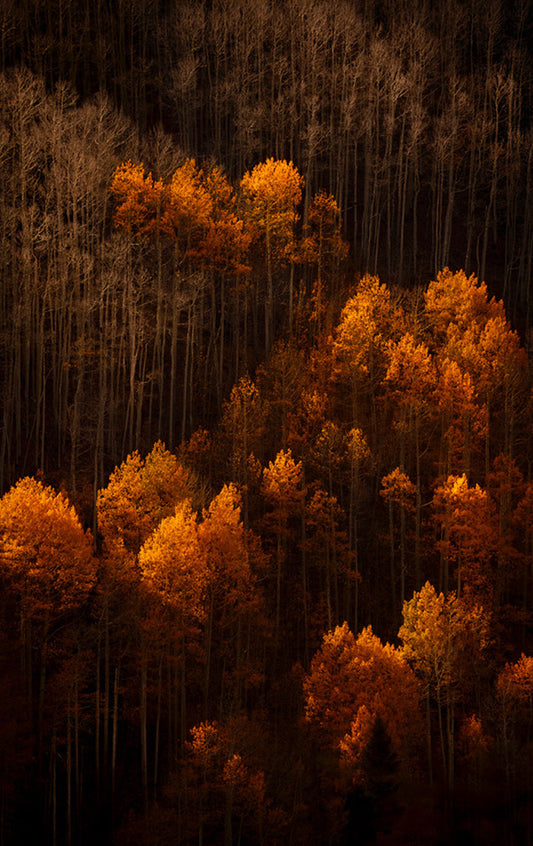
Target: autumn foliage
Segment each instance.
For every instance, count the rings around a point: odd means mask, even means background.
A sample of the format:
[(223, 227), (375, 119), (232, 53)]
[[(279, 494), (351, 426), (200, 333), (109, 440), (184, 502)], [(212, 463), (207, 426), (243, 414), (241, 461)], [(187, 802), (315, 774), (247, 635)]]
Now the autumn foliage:
[[(26, 476), (0, 500), (0, 530), (2, 637), (16, 648), (20, 679), (7, 658), (0, 669), (30, 728), (37, 772), (48, 767), (66, 807), (66, 832), (81, 821), (83, 779), (88, 772), (102, 818), (110, 812), (129, 767), (134, 774), (132, 813), (121, 818), (118, 843), (197, 842), (284, 843), (293, 825), (302, 832), (296, 846), (327, 830), (338, 844), (359, 825), (400, 824), (399, 800), (414, 808), (416, 792), (458, 798), (462, 784), (481, 795), (483, 778), (503, 774), (508, 795), (517, 795), (518, 773), (527, 770), (529, 750), (513, 762), (520, 742), (530, 746), (532, 691), (530, 657), (510, 660), (518, 632), (529, 638), (533, 531), (524, 421), (530, 421), (528, 358), (499, 301), (474, 276), (445, 269), (415, 296), (399, 291), (368, 272), (343, 289), (340, 276), (347, 254), (338, 204), (325, 190), (311, 197), (294, 163), (271, 158), (251, 168), (235, 186), (218, 166), (182, 157), (167, 178), (157, 179), (129, 160), (115, 168), (111, 183), (117, 243), (139, 263), (123, 292), (122, 335), (115, 303), (108, 303), (117, 333), (112, 337), (135, 394), (122, 394), (132, 448), (90, 496), (77, 494), (95, 533), (88, 534), (67, 497)], [(178, 449), (157, 440), (149, 451), (138, 450), (156, 417)], [(87, 354), (103, 366), (103, 354), (86, 339), (74, 361), (82, 379)], [(2, 735), (0, 745), (21, 779), (31, 768), (31, 749), (17, 762)], [(80, 409), (72, 415), (73, 444), (83, 450)], [(194, 430), (196, 406), (204, 403), (207, 424)], [(115, 406), (98, 410), (101, 437)], [(280, 314), (286, 314), (286, 337), (278, 337)], [(0, 787), (13, 805), (5, 776), (0, 773)]]

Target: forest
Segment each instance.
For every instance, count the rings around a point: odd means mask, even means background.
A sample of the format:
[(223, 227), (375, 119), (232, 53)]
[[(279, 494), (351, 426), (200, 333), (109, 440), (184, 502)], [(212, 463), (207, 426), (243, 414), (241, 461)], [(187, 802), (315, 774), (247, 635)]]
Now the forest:
[(31, 841), (50, 846), (233, 846), (443, 846), (448, 843), (513, 845), (533, 842), (533, 384), (531, 372), (533, 236), (533, 10), (529, 1), (471, 0), (285, 0), (2, 0), (0, 18), (0, 846)]

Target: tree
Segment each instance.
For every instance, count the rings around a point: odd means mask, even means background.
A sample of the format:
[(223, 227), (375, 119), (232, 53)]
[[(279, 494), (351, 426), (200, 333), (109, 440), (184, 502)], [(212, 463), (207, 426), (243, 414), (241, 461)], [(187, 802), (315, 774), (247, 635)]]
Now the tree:
[(269, 410), (268, 402), (264, 400), (256, 384), (247, 375), (242, 377), (232, 389), (229, 400), (224, 402), (221, 423), (221, 440), (224, 446), (223, 452), (227, 457), (231, 481), (238, 483), (243, 493), (244, 520), (247, 527), (249, 516), (249, 492), (254, 481), (259, 482), (256, 464), (264, 457), (266, 425)]
[(396, 605), (395, 536), (397, 532), (395, 524), (394, 505), (398, 506), (399, 512), (400, 581), (400, 594), (402, 606), (405, 599), (406, 549), (406, 520), (407, 514), (414, 511), (413, 501), (416, 497), (416, 487), (405, 473), (398, 467), (384, 477), (381, 483), (382, 487), (380, 493), (384, 501), (388, 504), (389, 516), (390, 557), (391, 573), (391, 584), (392, 612), (395, 613)]
[(339, 266), (348, 254), (348, 244), (342, 239), (340, 210), (334, 197), (322, 190), (313, 197), (309, 207), (306, 231), (299, 250), (301, 260), (316, 266), (316, 275), (311, 296), (312, 306), (311, 319), (315, 322), (317, 334), (321, 333), (331, 294), (331, 289), (339, 273)]
[(428, 286), (424, 294), (425, 311), (435, 330), (440, 333), (446, 333), (449, 326), (453, 324), (462, 329), (466, 329), (474, 322), (484, 326), (489, 319), (506, 319), (502, 301), (497, 301), (494, 297), (489, 300), (486, 282), (479, 282), (473, 273), (468, 278), (462, 270), (454, 273), (446, 266)]
[(412, 450), (414, 454), (416, 495), (415, 560), (415, 573), (418, 581), (420, 569), (420, 542), (422, 515), (422, 476), (421, 459), (424, 443), (422, 439), (424, 432), (428, 443), (435, 414), (434, 409), (437, 384), (437, 373), (434, 360), (425, 344), (416, 342), (415, 336), (409, 332), (405, 332), (397, 342), (390, 342), (388, 350), (389, 361), (384, 381), (387, 396), (392, 402), (394, 426), (398, 433), (400, 441), (400, 463), (405, 467), (411, 466)]
[(439, 357), (443, 362), (443, 373), (455, 364), (472, 382), (472, 398), (479, 410), (476, 415), (483, 422), (477, 434), (483, 436), (485, 443), (485, 473), (490, 469), (492, 438), (500, 437), (499, 451), (512, 452), (518, 413), (518, 399), (521, 394), (525, 369), (525, 360), (518, 336), (509, 326), (502, 301), (489, 299), (486, 283), (480, 283), (472, 274), (468, 279), (463, 271), (453, 274), (446, 267), (428, 287), (424, 295), (426, 314), (429, 318), (440, 347)]
[[(209, 581), (209, 567), (198, 536), (197, 516), (192, 510), (190, 500), (184, 500), (175, 509), (174, 514), (164, 518), (144, 543), (139, 552), (138, 560), (142, 583), (146, 590), (143, 642), (140, 657), (141, 669), (140, 712), (142, 778), (146, 802), (148, 782), (148, 685), (149, 665), (154, 659), (157, 671), (156, 730), (153, 752), (154, 780), (157, 781), (159, 754), (159, 731), (162, 703), (168, 701), (168, 751), (171, 757), (176, 757), (185, 737), (188, 679), (187, 658), (194, 643), (198, 650), (199, 627), (206, 617), (205, 603)], [(167, 680), (167, 697), (163, 696), (163, 679)]]
[(370, 733), (370, 723), (379, 715), (391, 739), (392, 745), (407, 772), (417, 754), (417, 748), (421, 735), (418, 683), (401, 651), (388, 644), (383, 645), (369, 625), (355, 638), (345, 622), (325, 635), (321, 646), (312, 660), (310, 670), (304, 680), (305, 712), (307, 721), (316, 727), (322, 743), (339, 750), (349, 757), (357, 736), (362, 747)]
[[(403, 622), (398, 634), (403, 643), (403, 655), (421, 679), (426, 697), (427, 717), (428, 766), (432, 782), (431, 721), (430, 700), (434, 698), (436, 703), (443, 772), (449, 786), (454, 786), (454, 743), (456, 708), (457, 702), (467, 696), (479, 673), (481, 660), (488, 643), (488, 616), (481, 605), (467, 605), (452, 592), (446, 596), (442, 593), (438, 594), (430, 583), (426, 582), (419, 592), (414, 592), (412, 600), (403, 603)], [(445, 709), (445, 729), (442, 717)]]
[(320, 583), (325, 580), (325, 590), (328, 628), (331, 629), (333, 618), (338, 619), (341, 613), (340, 609), (349, 610), (351, 605), (352, 582), (355, 577), (351, 570), (352, 556), (349, 551), (347, 535), (342, 527), (345, 517), (335, 497), (330, 495), (322, 488), (317, 488), (305, 506), (306, 518), (306, 535), (305, 544), (308, 560), (320, 577)]
[(172, 514), (176, 505), (192, 494), (192, 479), (190, 474), (166, 448), (159, 440), (143, 460), (137, 452), (132, 453), (111, 475), (107, 487), (98, 491), (97, 502), (98, 528), (109, 548), (117, 548), (128, 553), (137, 553), (144, 542), (163, 518)]
[(487, 435), (487, 410), (485, 406), (479, 406), (475, 400), (475, 386), (469, 373), (463, 371), (455, 361), (445, 358), (438, 363), (438, 378), (436, 391), (437, 401), (437, 408), (440, 413), (441, 434), (440, 441), (439, 470), (441, 475), (449, 475), (458, 463), (464, 473), (470, 473), (472, 454)]
[(92, 538), (83, 529), (75, 510), (62, 494), (27, 476), (0, 499), (0, 560), (2, 567), (1, 579), (6, 590), (16, 597), (20, 622), (21, 662), (31, 710), (34, 702), (34, 669), (37, 670), (37, 731), (39, 767), (43, 762), (44, 718), (45, 698), (50, 648), (54, 639), (82, 609), (96, 581), (96, 562), (93, 556)]
[(275, 617), (276, 623), (275, 630), (278, 637), (280, 626), (281, 590), (283, 567), (286, 561), (289, 535), (290, 533), (289, 520), (299, 515), (305, 493), (303, 487), (302, 462), (295, 462), (290, 449), (278, 453), (274, 462), (270, 461), (268, 467), (264, 469), (261, 487), (261, 492), (269, 506), (270, 510), (265, 519), (266, 524), (272, 529), (276, 539), (275, 553), (276, 567), (276, 608)]
[(361, 489), (362, 489), (361, 480), (364, 471), (368, 471), (372, 463), (372, 456), (365, 436), (362, 430), (358, 428), (351, 428), (346, 437), (347, 454), (350, 466), (350, 499), (349, 522), (349, 546), (353, 551), (355, 559), (355, 589), (354, 630), (358, 629), (359, 601), (359, 581), (361, 581), (359, 547), (359, 528)]
[(185, 500), (177, 506), (173, 515), (163, 518), (157, 527), (144, 543), (139, 552), (139, 564), (143, 579), (160, 599), (163, 605), (178, 619), (183, 622), (192, 619), (201, 619), (205, 616), (204, 601), (208, 577), (207, 565), (198, 540), (196, 516), (193, 512), (189, 501)]
[(533, 724), (533, 658), (522, 653), (519, 659), (514, 662), (507, 662), (496, 678), (496, 694), (501, 709), (502, 719), (501, 727), (504, 753), (506, 782), (511, 794), (512, 801), (516, 801), (515, 790), (524, 788), (524, 781), (530, 791), (531, 784), (529, 775)]
[[(246, 701), (249, 692), (257, 688), (263, 679), (258, 638), (264, 638), (266, 630), (262, 597), (259, 589), (257, 574), (261, 567), (263, 557), (258, 538), (244, 528), (241, 517), (241, 498), (236, 485), (225, 485), (205, 511), (198, 529), (199, 544), (206, 561), (209, 574), (206, 597), (206, 663), (204, 705), (206, 711), (223, 695), (228, 702), (232, 698), (237, 708)], [(214, 680), (219, 686), (215, 693)]]
[(470, 488), (465, 474), (461, 476), (450, 476), (445, 483), (435, 489), (432, 503), (437, 524), (440, 529), (440, 540), (438, 544), (444, 568), (442, 575), (443, 583), (446, 591), (448, 586), (448, 570), (450, 563), (454, 565), (457, 582), (457, 596), (464, 592), (469, 596), (484, 598), (486, 602), (490, 602), (493, 596), (498, 594), (494, 564), (497, 558), (499, 544), (494, 505), (487, 492), (476, 485)]
[(168, 195), (168, 201), (161, 219), (161, 230), (169, 236), (177, 251), (181, 261), (195, 254), (198, 249), (198, 243), (202, 242), (208, 231), (213, 209), (213, 199), (204, 183), (202, 170), (198, 168), (193, 158), (188, 158), (174, 173), (167, 189)]
[(18, 482), (0, 501), (0, 553), (3, 564), (3, 580), (6, 587), (19, 597), (22, 630), (25, 634), (24, 642), (31, 656), (31, 624), (40, 628), (40, 640), (43, 649), (54, 622), (82, 606), (95, 582), (96, 568), (90, 535), (84, 531), (75, 510), (61, 493), (57, 493), (36, 479), (26, 477)]
[(350, 425), (357, 426), (363, 424), (364, 412), (363, 401), (368, 397), (370, 404), (369, 412), (372, 424), (372, 435), (377, 438), (376, 401), (376, 390), (386, 371), (386, 355), (387, 345), (401, 321), (401, 313), (395, 308), (391, 298), (391, 292), (378, 278), (367, 274), (360, 281), (355, 295), (349, 299), (342, 311), (339, 323), (336, 330), (333, 349), (335, 370), (338, 375), (351, 386), (351, 407), (348, 412)]
[(115, 226), (138, 238), (143, 239), (152, 237), (159, 231), (165, 203), (165, 191), (162, 180), (154, 180), (151, 173), (146, 176), (143, 164), (135, 165), (130, 160), (118, 166), (114, 172), (111, 183), (111, 191), (117, 203), (114, 220)]
[(238, 734), (239, 730), (246, 732), (246, 725), (235, 723), (204, 722), (192, 727), (189, 740), (185, 745), (185, 752), (178, 783), (170, 788), (178, 788), (181, 800), (185, 805), (184, 821), (185, 843), (214, 842), (224, 843), (228, 846), (235, 842), (235, 833), (244, 834), (250, 843), (262, 842), (264, 820), (268, 811), (264, 773), (254, 765), (243, 737)]
[[(244, 220), (251, 229), (253, 240), (261, 244), (264, 250), (266, 269), (267, 287), (265, 301), (265, 349), (269, 351), (273, 338), (274, 316), (274, 269), (292, 261), (296, 243), (294, 230), (298, 217), (296, 209), (301, 200), (301, 191), (303, 180), (292, 162), (270, 158), (265, 162), (257, 165), (243, 176), (240, 185), (242, 197)], [(289, 313), (292, 314), (292, 284), (289, 294)]]

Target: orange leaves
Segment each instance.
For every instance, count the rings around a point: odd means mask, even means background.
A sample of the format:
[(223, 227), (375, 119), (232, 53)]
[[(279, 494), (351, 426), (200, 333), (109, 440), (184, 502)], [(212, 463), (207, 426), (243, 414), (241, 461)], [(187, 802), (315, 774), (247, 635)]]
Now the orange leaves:
[(341, 372), (358, 380), (368, 377), (372, 378), (377, 364), (384, 351), (386, 342), (399, 315), (395, 314), (391, 301), (390, 291), (385, 284), (380, 283), (379, 278), (366, 274), (359, 283), (356, 294), (348, 300), (342, 312), (340, 322), (337, 328), (334, 351)]
[(385, 378), (387, 382), (395, 391), (397, 398), (400, 402), (421, 405), (434, 390), (436, 378), (434, 365), (427, 346), (423, 343), (417, 344), (414, 336), (407, 331), (398, 341), (389, 345), (389, 360)]
[(290, 448), (286, 451), (282, 450), (278, 453), (274, 462), (269, 462), (268, 466), (264, 471), (261, 489), (266, 500), (273, 506), (274, 510), (289, 515), (301, 501), (303, 496), (302, 483), (303, 471), (301, 462), (294, 462)]
[(249, 269), (245, 260), (251, 237), (244, 229), (244, 224), (235, 213), (235, 199), (232, 187), (220, 168), (214, 167), (206, 174), (197, 165), (194, 159), (188, 158), (174, 173), (169, 183), (155, 182), (150, 174), (145, 177), (143, 165), (134, 165), (129, 161), (117, 167), (112, 180), (112, 191), (118, 204), (115, 214), (115, 226), (141, 239), (163, 234), (177, 247), (181, 258), (186, 258), (215, 269), (237, 273), (246, 273)]
[(193, 158), (187, 158), (166, 184), (161, 180), (155, 181), (150, 173), (146, 177), (143, 165), (127, 161), (117, 168), (112, 176), (111, 190), (117, 202), (114, 225), (140, 239), (150, 238), (163, 233), (179, 250), (180, 256), (217, 270), (239, 274), (249, 273), (250, 268), (246, 259), (252, 238), (266, 237), (269, 260), (285, 261), (292, 258), (295, 248), (293, 228), (298, 218), (296, 208), (301, 200), (303, 179), (291, 162), (269, 159), (245, 175), (241, 182), (242, 203), (244, 220), (237, 214), (235, 196), (231, 185), (220, 168), (216, 166), (204, 172)]
[(435, 327), (439, 331), (445, 331), (452, 322), (465, 330), (473, 321), (483, 325), (491, 318), (504, 318), (503, 303), (492, 298), (489, 302), (486, 283), (478, 281), (473, 274), (467, 278), (463, 270), (454, 273), (445, 267), (437, 276), (437, 280), (430, 282), (424, 296), (426, 313)]
[(314, 284), (312, 297), (313, 305), (313, 318), (317, 323), (320, 331), (321, 321), (328, 304), (328, 295), (323, 290), (323, 279), (325, 272), (330, 280), (338, 270), (340, 263), (345, 259), (348, 252), (348, 244), (343, 241), (341, 233), (341, 217), (339, 208), (333, 196), (328, 194), (324, 191), (320, 191), (311, 201), (309, 208), (307, 230), (299, 248), (299, 260), (316, 265), (317, 271), (317, 277)]
[(247, 483), (249, 474), (249, 460), (262, 457), (268, 410), (268, 405), (262, 398), (257, 386), (248, 376), (243, 376), (232, 389), (229, 400), (224, 402), (221, 428), (228, 445), (227, 450), (230, 457), (232, 478), (243, 485)]
[(250, 548), (252, 541), (244, 529), (241, 517), (241, 497), (235, 485), (224, 485), (220, 493), (213, 499), (198, 528), (199, 540), (210, 570), (211, 589), (217, 594), (217, 611), (222, 613), (229, 610), (232, 615), (243, 613), (249, 604), (255, 601), (255, 582), (250, 565)]
[(205, 722), (191, 728), (191, 741), (185, 744), (187, 754), (182, 772), (184, 780), (184, 799), (186, 810), (182, 817), (184, 828), (190, 827), (192, 836), (198, 837), (198, 830), (206, 833), (206, 842), (219, 841), (221, 828), (231, 831), (232, 818), (239, 834), (250, 835), (252, 842), (256, 842), (257, 833), (261, 830), (263, 817), (267, 810), (264, 773), (251, 765), (245, 747), (246, 742), (242, 735), (238, 734), (239, 728), (246, 731), (246, 726), (222, 725), (215, 722)]
[(184, 251), (190, 248), (193, 240), (201, 240), (206, 232), (213, 209), (213, 202), (202, 180), (203, 172), (197, 168), (195, 159), (186, 159), (183, 165), (176, 170), (166, 190), (167, 200), (165, 210), (161, 220), (161, 228), (171, 239), (180, 243)]
[(514, 663), (507, 663), (504, 668), (500, 673), (497, 680), (497, 692), (500, 699), (504, 704), (510, 704), (515, 706), (522, 705), (528, 705), (530, 710), (533, 703), (533, 658), (522, 653), (519, 659)]
[(443, 593), (437, 594), (431, 583), (427, 582), (419, 592), (415, 592), (412, 599), (403, 605), (403, 622), (398, 634), (403, 643), (403, 654), (423, 680), (428, 691), (435, 691), (440, 702), (441, 691), (447, 688), (459, 689), (463, 683), (463, 694), (473, 675), (473, 666), (479, 661), (488, 642), (488, 621), (482, 605), (466, 606), (452, 593), (445, 597)]
[(469, 487), (466, 476), (450, 476), (445, 483), (435, 489), (433, 500), (433, 507), (437, 522), (441, 527), (443, 536), (440, 547), (457, 566), (458, 586), (474, 593), (490, 593), (494, 586), (491, 570), (491, 562), (498, 549), (498, 528), (495, 518), (494, 505), (487, 492), (478, 485)]
[(280, 257), (293, 247), (293, 227), (297, 220), (296, 206), (301, 202), (303, 180), (293, 163), (269, 158), (266, 162), (256, 165), (251, 172), (247, 172), (243, 177), (240, 185), (243, 198), (246, 218), (256, 230), (258, 236), (276, 239), (276, 244), (272, 246), (276, 255)]
[(23, 478), (0, 501), (0, 557), (4, 579), (21, 597), (25, 616), (49, 619), (51, 616), (71, 610), (84, 602), (96, 578), (96, 566), (92, 554), (92, 540), (83, 530), (75, 510), (64, 497), (32, 478)]
[(386, 502), (398, 504), (402, 508), (412, 510), (414, 500), (416, 493), (416, 487), (405, 473), (400, 468), (396, 468), (387, 475), (383, 477), (380, 494)]
[(152, 237), (158, 229), (163, 206), (165, 202), (165, 192), (163, 184), (160, 180), (154, 182), (152, 175), (144, 176), (144, 165), (134, 165), (130, 160), (118, 166), (112, 177), (111, 190), (116, 200), (119, 204), (115, 213), (115, 226), (139, 238)]
[(139, 553), (139, 565), (143, 579), (154, 589), (164, 604), (182, 619), (200, 619), (204, 616), (203, 600), (209, 577), (208, 566), (199, 541), (196, 519), (189, 502), (185, 501), (178, 506), (174, 515), (164, 518), (152, 534), (143, 545)]
[(328, 744), (337, 748), (346, 756), (357, 756), (370, 730), (370, 713), (373, 721), (378, 716), (382, 719), (396, 751), (405, 762), (420, 736), (421, 730), (418, 687), (416, 680), (401, 652), (388, 644), (383, 645), (368, 626), (355, 638), (345, 622), (325, 635), (321, 647), (312, 659), (310, 671), (303, 682), (306, 707), (306, 719), (317, 726)]
[(350, 726), (350, 731), (346, 733), (339, 743), (339, 747), (343, 764), (353, 772), (357, 783), (363, 783), (365, 777), (362, 766), (365, 751), (367, 747), (371, 737), (375, 721), (375, 715), (363, 704), (358, 709), (355, 717)]
[(158, 441), (144, 460), (135, 451), (112, 473), (107, 487), (99, 491), (97, 497), (98, 526), (109, 548), (136, 553), (144, 541), (156, 527), (162, 518), (171, 514), (176, 504), (191, 494), (189, 473), (180, 465), (175, 456), (166, 450), (162, 442)]
[(309, 226), (312, 233), (307, 242), (307, 249), (310, 253), (308, 260), (313, 261), (341, 260), (346, 257), (348, 246), (341, 238), (341, 219), (340, 210), (334, 197), (322, 190), (313, 197), (309, 207)]

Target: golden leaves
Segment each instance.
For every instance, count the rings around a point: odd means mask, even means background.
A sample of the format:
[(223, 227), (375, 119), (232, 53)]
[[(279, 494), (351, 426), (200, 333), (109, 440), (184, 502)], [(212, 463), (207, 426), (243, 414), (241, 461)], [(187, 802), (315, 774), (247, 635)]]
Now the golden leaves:
[(108, 547), (135, 553), (161, 520), (172, 513), (177, 503), (191, 495), (191, 479), (189, 473), (165, 447), (159, 440), (143, 461), (138, 452), (132, 453), (111, 475), (108, 485), (97, 493), (98, 527)]
[(334, 352), (340, 371), (359, 379), (373, 375), (377, 356), (384, 351), (386, 338), (394, 320), (390, 291), (385, 284), (381, 284), (378, 277), (367, 274), (361, 279), (355, 295), (348, 300), (341, 314), (334, 345)]
[(479, 659), (488, 642), (488, 620), (482, 606), (477, 604), (466, 605), (452, 592), (446, 598), (442, 592), (438, 594), (428, 580), (419, 592), (414, 592), (412, 600), (404, 602), (403, 612), (403, 622), (398, 634), (403, 643), (403, 654), (422, 678), (429, 689), (434, 690), (440, 697), (440, 691), (448, 686), (457, 687), (467, 679), (473, 663)]
[(153, 236), (158, 227), (162, 209), (165, 199), (165, 191), (162, 181), (154, 181), (151, 173), (144, 176), (144, 165), (135, 165), (130, 160), (117, 167), (112, 177), (111, 190), (115, 198), (119, 204), (115, 214), (115, 226), (141, 239)]
[(290, 448), (286, 451), (282, 450), (278, 453), (274, 462), (270, 461), (268, 467), (264, 469), (261, 490), (267, 501), (276, 509), (288, 514), (303, 498), (302, 482), (303, 478), (302, 462), (294, 462)]
[(207, 562), (199, 541), (196, 518), (190, 506), (190, 502), (186, 500), (177, 507), (174, 515), (164, 518), (139, 550), (139, 565), (143, 579), (154, 589), (163, 602), (167, 606), (181, 618), (201, 619), (204, 615), (203, 598), (207, 587), (209, 574)]
[(5, 580), (21, 597), (25, 615), (43, 617), (68, 611), (84, 602), (96, 578), (96, 566), (92, 553), (92, 542), (90, 536), (84, 532), (74, 508), (70, 506), (66, 498), (32, 478), (27, 477), (19, 481), (0, 501), (0, 559)]
[(240, 187), (245, 201), (248, 214), (255, 224), (261, 229), (269, 228), (279, 234), (295, 223), (296, 219), (296, 206), (301, 202), (303, 179), (292, 162), (270, 158), (266, 162), (256, 165), (251, 172), (247, 172), (242, 178)]
[(473, 322), (483, 325), (491, 318), (505, 318), (503, 303), (494, 299), (489, 300), (486, 283), (478, 281), (474, 274), (469, 277), (461, 270), (455, 273), (445, 267), (429, 285), (424, 295), (426, 313), (436, 330), (445, 331), (452, 323), (464, 329)]
[(417, 742), (421, 731), (418, 684), (402, 653), (389, 644), (383, 644), (368, 626), (355, 639), (346, 622), (324, 636), (322, 645), (313, 658), (310, 670), (304, 681), (306, 720), (316, 725), (327, 742), (342, 753), (346, 760), (359, 758), (361, 751), (368, 739), (376, 717), (381, 718), (391, 739), (394, 749), (404, 761), (408, 758), (411, 745)]

